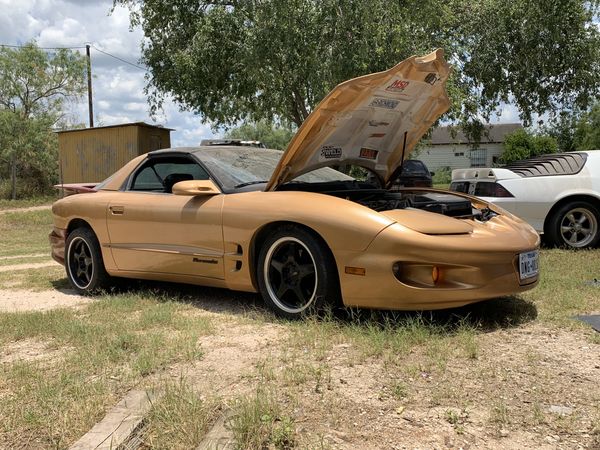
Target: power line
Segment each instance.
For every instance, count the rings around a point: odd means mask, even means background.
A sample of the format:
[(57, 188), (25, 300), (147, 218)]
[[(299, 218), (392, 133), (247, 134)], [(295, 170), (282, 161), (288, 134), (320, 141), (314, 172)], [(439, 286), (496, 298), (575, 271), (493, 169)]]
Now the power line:
[(116, 56), (104, 51), (99, 49), (93, 45), (90, 46), (99, 52), (116, 59), (122, 62), (139, 69), (142, 70), (147, 71), (148, 69), (144, 67), (135, 64)]
[[(93, 45), (90, 46), (101, 53), (118, 60), (124, 63), (136, 68), (144, 71), (148, 71), (148, 69), (114, 55), (102, 50), (101, 50)], [(65, 46), (66, 47), (36, 47), (43, 50), (75, 49), (85, 49), (85, 46), (73, 46), (69, 47)], [(24, 45), (0, 44), (0, 47), (19, 48), (23, 48), (27, 46)]]
[[(68, 49), (85, 49), (85, 46), (74, 46), (70, 47), (66, 46), (64, 47), (37, 47), (36, 45), (37, 48), (45, 50), (49, 50)], [(0, 44), (1, 47), (18, 48), (23, 48), (27, 46), (28, 45), (18, 45), (4, 44)]]

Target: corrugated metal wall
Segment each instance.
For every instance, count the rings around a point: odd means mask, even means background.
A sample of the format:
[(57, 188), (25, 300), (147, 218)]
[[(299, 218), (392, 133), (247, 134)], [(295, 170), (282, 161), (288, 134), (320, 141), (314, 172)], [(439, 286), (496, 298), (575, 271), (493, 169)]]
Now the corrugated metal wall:
[(132, 125), (125, 125), (120, 127), (91, 128), (58, 133), (59, 149), (59, 171), (62, 183), (99, 182), (105, 179), (133, 158), (141, 154), (157, 149), (170, 147), (170, 130), (144, 126)]

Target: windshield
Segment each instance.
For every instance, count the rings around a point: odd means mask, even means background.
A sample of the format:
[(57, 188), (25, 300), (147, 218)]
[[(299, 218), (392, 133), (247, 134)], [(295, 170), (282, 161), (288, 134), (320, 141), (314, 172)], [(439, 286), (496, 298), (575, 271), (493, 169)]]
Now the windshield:
[[(271, 177), (279, 160), (284, 153), (280, 151), (256, 148), (235, 147), (237, 148), (213, 147), (215, 148), (203, 148), (194, 154), (218, 180), (224, 189), (229, 190), (245, 185), (263, 182), (267, 182)], [(311, 183), (354, 180), (353, 178), (333, 169), (324, 167), (300, 176), (292, 181)]]

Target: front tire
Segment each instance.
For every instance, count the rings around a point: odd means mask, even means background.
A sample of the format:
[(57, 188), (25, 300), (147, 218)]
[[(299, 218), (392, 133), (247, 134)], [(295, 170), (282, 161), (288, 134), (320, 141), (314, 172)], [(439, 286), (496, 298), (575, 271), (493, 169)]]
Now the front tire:
[(300, 227), (294, 226), (286, 226), (278, 229), (267, 238), (260, 250), (257, 271), (257, 278), (260, 292), (267, 306), (278, 316), (289, 319), (297, 319), (310, 312), (320, 311), (327, 304), (335, 304), (339, 302), (340, 293), (337, 269), (334, 259), (323, 242), (310, 232)]
[(579, 248), (588, 248), (595, 247), (600, 241), (600, 212), (596, 206), (586, 201), (575, 201), (564, 205), (554, 212), (549, 222), (549, 226), (547, 232), (550, 242), (556, 246), (562, 247)]
[(110, 281), (110, 277), (106, 271), (104, 266), (99, 243), (93, 231), (87, 228), (77, 228), (69, 234), (66, 241), (65, 266), (68, 279), (72, 287), (81, 295), (88, 295), (97, 293), (102, 290), (109, 287)]

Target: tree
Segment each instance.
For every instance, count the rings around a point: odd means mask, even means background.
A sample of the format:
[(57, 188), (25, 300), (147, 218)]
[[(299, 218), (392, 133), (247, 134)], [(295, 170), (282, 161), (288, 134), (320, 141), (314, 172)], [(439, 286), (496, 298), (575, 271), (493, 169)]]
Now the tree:
[(15, 200), (17, 193), (17, 178), (26, 178), (40, 186), (47, 185), (56, 173), (56, 141), (51, 128), (63, 117), (63, 106), (65, 101), (80, 96), (85, 90), (84, 75), (85, 61), (83, 57), (69, 50), (62, 49), (51, 55), (47, 54), (34, 43), (30, 43), (19, 49), (0, 47), (0, 161), (5, 164), (10, 182), (10, 197)]
[(288, 128), (274, 125), (264, 120), (257, 123), (247, 123), (232, 129), (225, 133), (226, 138), (261, 141), (267, 148), (285, 150), (295, 132)]
[(503, 145), (503, 152), (500, 158), (502, 163), (507, 164), (512, 162), (537, 156), (545, 154), (556, 153), (558, 150), (558, 144), (555, 138), (545, 134), (535, 134), (526, 130), (521, 128), (516, 130), (512, 133), (506, 135)]
[(242, 120), (254, 122), (276, 118), (299, 126), (318, 103), (336, 84), (349, 78), (386, 69), (413, 54), (423, 54), (437, 47), (443, 48), (456, 69), (448, 85), (453, 105), (446, 119), (460, 119), (468, 131), (477, 130), (480, 120), (487, 120), (500, 103), (511, 101), (517, 105), (525, 122), (529, 123), (535, 113), (553, 113), (564, 107), (586, 108), (589, 102), (599, 91), (600, 33), (594, 21), (598, 10), (598, 0), (550, 0), (535, 2), (528, 0), (410, 0), (394, 2), (383, 0), (180, 0), (173, 2), (154, 0), (114, 0), (114, 4), (130, 7), (132, 26), (141, 25), (146, 39), (142, 42), (142, 58), (151, 70), (146, 88), (152, 109), (157, 110), (167, 94), (186, 108), (191, 109), (216, 126), (231, 126)]
[(598, 103), (593, 106), (589, 112), (582, 114), (576, 122), (573, 133), (573, 145), (576, 150), (587, 150), (600, 149), (600, 103)]

